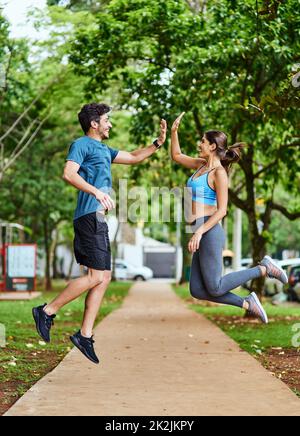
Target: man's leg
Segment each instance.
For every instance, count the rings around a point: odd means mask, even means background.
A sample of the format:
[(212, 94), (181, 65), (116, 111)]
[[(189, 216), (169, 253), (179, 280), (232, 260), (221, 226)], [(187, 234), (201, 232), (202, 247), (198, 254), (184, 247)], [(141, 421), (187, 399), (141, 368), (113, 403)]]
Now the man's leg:
[(93, 334), (93, 329), (103, 298), (108, 287), (111, 281), (112, 274), (111, 271), (104, 271), (104, 277), (102, 283), (96, 286), (90, 290), (86, 298), (85, 305), (85, 310), (83, 322), (81, 330), (81, 334), (85, 337), (90, 338)]
[(45, 313), (50, 316), (55, 314), (63, 307), (72, 301), (76, 299), (81, 295), (88, 290), (96, 287), (102, 283), (104, 279), (104, 271), (89, 269), (87, 275), (85, 276), (71, 281), (62, 293), (57, 297), (49, 304), (44, 308)]

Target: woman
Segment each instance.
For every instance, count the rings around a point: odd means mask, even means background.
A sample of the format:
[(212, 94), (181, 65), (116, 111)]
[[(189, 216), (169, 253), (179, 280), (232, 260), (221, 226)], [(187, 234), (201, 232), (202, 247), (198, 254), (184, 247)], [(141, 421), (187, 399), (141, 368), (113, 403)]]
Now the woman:
[(223, 265), (223, 252), (225, 241), (225, 234), (220, 222), (227, 214), (229, 180), (228, 175), (231, 164), (240, 161), (242, 144), (236, 144), (229, 148), (227, 144), (227, 136), (221, 131), (210, 131), (205, 133), (199, 146), (199, 158), (193, 158), (182, 154), (178, 137), (178, 129), (184, 114), (183, 112), (173, 124), (171, 137), (172, 151), (172, 159), (185, 167), (196, 171), (188, 181), (187, 185), (190, 189), (192, 194), (192, 213), (195, 220), (192, 224), (194, 234), (189, 243), (189, 250), (193, 255), (190, 284), (190, 290), (193, 297), (202, 300), (244, 308), (248, 313), (261, 319), (262, 323), (268, 323), (268, 317), (258, 298), (255, 293), (244, 299), (231, 292), (243, 284), (263, 276), (275, 278), (286, 284), (288, 279), (284, 271), (276, 265), (275, 261), (269, 256), (264, 257), (258, 266), (244, 271), (235, 272), (222, 277)]

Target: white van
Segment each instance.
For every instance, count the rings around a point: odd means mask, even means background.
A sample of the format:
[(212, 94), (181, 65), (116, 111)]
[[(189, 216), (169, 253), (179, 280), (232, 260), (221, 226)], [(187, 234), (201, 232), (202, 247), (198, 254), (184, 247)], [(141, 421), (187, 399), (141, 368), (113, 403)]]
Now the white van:
[[(265, 284), (265, 294), (268, 296), (273, 296), (284, 291), (284, 285), (280, 282), (278, 280), (274, 279), (267, 278)], [(277, 261), (278, 264), (286, 273), (288, 277), (292, 267), (300, 265), (300, 258), (292, 258), (294, 259), (289, 259), (285, 260)]]
[(120, 259), (116, 259), (115, 266), (115, 275), (117, 280), (125, 280), (146, 281), (152, 279), (154, 275), (152, 270), (150, 268), (142, 266), (143, 267), (138, 267)]

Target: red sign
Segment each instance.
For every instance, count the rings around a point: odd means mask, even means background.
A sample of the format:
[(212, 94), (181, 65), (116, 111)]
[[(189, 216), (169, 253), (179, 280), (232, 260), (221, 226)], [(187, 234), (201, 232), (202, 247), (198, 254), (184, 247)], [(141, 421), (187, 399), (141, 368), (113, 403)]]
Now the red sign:
[(37, 244), (5, 244), (4, 248), (1, 252), (2, 256), (3, 274), (2, 283), (0, 283), (0, 291), (13, 291), (28, 292), (35, 291), (36, 285), (37, 254)]

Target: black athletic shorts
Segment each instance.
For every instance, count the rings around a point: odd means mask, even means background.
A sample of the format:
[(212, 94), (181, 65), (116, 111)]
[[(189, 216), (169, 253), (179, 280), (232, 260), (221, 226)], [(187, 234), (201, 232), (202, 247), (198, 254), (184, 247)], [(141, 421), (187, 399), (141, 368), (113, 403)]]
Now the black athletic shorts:
[(111, 271), (111, 250), (110, 246), (108, 226), (103, 216), (95, 212), (74, 220), (74, 230), (75, 234), (74, 245), (74, 252), (77, 263), (92, 269), (103, 271), (106, 270)]

